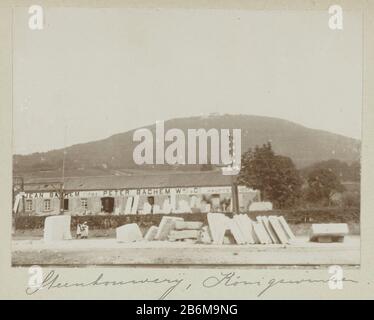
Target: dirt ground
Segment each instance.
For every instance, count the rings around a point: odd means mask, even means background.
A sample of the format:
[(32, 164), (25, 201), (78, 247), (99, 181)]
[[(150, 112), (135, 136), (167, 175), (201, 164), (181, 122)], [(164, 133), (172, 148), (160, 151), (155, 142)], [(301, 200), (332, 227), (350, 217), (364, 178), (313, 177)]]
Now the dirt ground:
[[(36, 229), (32, 230), (16, 230), (12, 237), (13, 240), (35, 240), (42, 239), (43, 237), (43, 229)], [(116, 233), (115, 229), (106, 229), (104, 230), (98, 229), (96, 230), (90, 230), (89, 233), (89, 238), (106, 239), (115, 238), (116, 234)], [(70, 232), (74, 238), (75, 236), (74, 231)]]
[[(310, 243), (309, 238), (310, 224), (289, 225), (297, 238), (295, 242), (289, 245), (214, 245), (192, 244), (181, 242), (155, 241), (143, 241), (132, 243), (118, 243), (115, 238), (115, 229), (97, 230), (89, 230), (89, 239), (75, 239), (75, 232), (71, 232), (73, 239), (49, 243), (43, 242), (43, 229), (31, 230), (16, 230), (12, 238), (12, 265), (21, 266), (37, 264), (42, 265), (71, 266), (101, 265), (134, 266), (210, 266), (214, 265), (222, 267), (231, 265), (256, 267), (257, 266), (320, 266), (334, 264), (356, 266), (360, 264), (360, 247), (359, 224), (349, 225), (350, 234), (343, 243)], [(142, 229), (143, 234), (147, 231)]]
[(196, 265), (207, 266), (216, 265), (220, 266), (237, 265), (241, 266), (245, 265), (256, 266), (262, 265), (271, 266), (278, 265), (282, 266), (289, 265), (309, 266), (337, 264), (342, 265), (360, 265), (360, 240), (358, 236), (350, 236), (342, 243), (310, 243), (307, 237), (298, 237), (291, 245), (281, 245), (277, 244), (269, 245), (216, 245), (192, 244), (181, 242), (155, 241), (142, 241), (131, 243), (120, 243), (113, 239), (76, 239), (46, 243), (42, 240), (12, 240), (12, 265), (33, 265), (31, 264), (66, 266), (102, 265), (127, 265), (131, 266), (140, 265), (164, 265), (175, 266)]

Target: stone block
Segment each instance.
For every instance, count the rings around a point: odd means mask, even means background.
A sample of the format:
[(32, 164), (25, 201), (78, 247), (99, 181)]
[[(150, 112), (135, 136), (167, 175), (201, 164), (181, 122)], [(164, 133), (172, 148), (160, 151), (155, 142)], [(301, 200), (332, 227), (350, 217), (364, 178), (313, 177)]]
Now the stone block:
[(192, 230), (198, 230), (202, 228), (203, 224), (202, 222), (196, 221), (176, 221), (175, 224), (175, 229), (178, 230), (185, 230), (183, 229)]
[(346, 223), (330, 223), (328, 224), (312, 224), (311, 229), (310, 241), (327, 242), (342, 242), (349, 231), (348, 226)]
[(212, 238), (214, 244), (222, 244), (224, 239), (225, 233), (227, 229), (227, 218), (224, 214), (220, 213), (208, 213), (207, 216), (208, 223)]
[(155, 240), (156, 235), (158, 230), (158, 227), (156, 226), (151, 226), (148, 230), (145, 236), (144, 237), (145, 240), (147, 241), (151, 241)]
[(259, 240), (261, 244), (268, 244), (272, 243), (272, 242), (268, 234), (267, 233), (265, 228), (261, 222), (253, 222), (254, 232)]
[(277, 244), (281, 242), (280, 241), (277, 236), (272, 227), (267, 217), (263, 216), (259, 216), (257, 217), (257, 221), (258, 221), (263, 224), (263, 225), (271, 240), (273, 244)]
[(203, 226), (202, 229), (199, 240), (199, 242), (206, 244), (210, 244), (212, 241), (212, 239), (209, 228), (208, 226)]
[(169, 234), (168, 239), (173, 240), (192, 239), (198, 239), (200, 236), (200, 230), (171, 230)]
[(291, 241), (295, 240), (296, 238), (294, 234), (290, 228), (287, 222), (283, 216), (279, 216), (278, 219), (280, 223), (288, 237)]
[(135, 223), (130, 223), (132, 224), (127, 224), (116, 228), (116, 240), (119, 242), (123, 242), (127, 243), (142, 240), (143, 238), (142, 234), (137, 224)]
[(246, 243), (243, 236), (237, 223), (237, 219), (229, 219), (227, 220), (229, 229), (231, 232), (237, 244), (244, 244)]
[(184, 219), (180, 217), (177, 217), (163, 216), (159, 225), (158, 230), (156, 234), (155, 240), (167, 240), (169, 235), (170, 231), (175, 229), (175, 225), (176, 221), (184, 221)]
[(249, 211), (268, 211), (273, 209), (273, 206), (271, 202), (253, 202), (249, 207)]
[(43, 237), (45, 242), (51, 242), (55, 241), (68, 240), (72, 239), (70, 230), (71, 220), (71, 215), (59, 215), (57, 216), (50, 216), (45, 219), (44, 226), (44, 235)]
[(289, 242), (289, 238), (285, 232), (279, 221), (279, 219), (275, 216), (271, 216), (267, 219), (269, 219), (270, 224), (274, 231), (280, 241), (281, 244), (288, 244)]

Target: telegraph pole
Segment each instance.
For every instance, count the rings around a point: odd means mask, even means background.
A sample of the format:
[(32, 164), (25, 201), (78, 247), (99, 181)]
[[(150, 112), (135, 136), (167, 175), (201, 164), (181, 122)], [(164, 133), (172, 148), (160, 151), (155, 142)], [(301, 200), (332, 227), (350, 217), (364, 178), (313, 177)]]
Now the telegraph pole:
[(223, 165), (220, 166), (222, 171), (223, 176), (224, 175), (231, 175), (231, 200), (232, 210), (233, 214), (239, 214), (239, 208), (240, 210), (239, 203), (238, 190), (238, 186), (235, 178), (235, 174), (232, 173), (238, 168), (234, 168), (234, 164), (235, 164), (234, 160), (235, 156), (235, 146), (233, 142), (233, 135), (229, 133), (228, 137), (229, 139), (229, 154), (231, 158), (231, 164)]
[(24, 187), (24, 179), (25, 178), (21, 177), (21, 184), (22, 200), (22, 214), (25, 215), (25, 211), (26, 207), (25, 209), (26, 204), (25, 200)]
[[(19, 214), (19, 210), (18, 209), (21, 204), (22, 206), (22, 215), (26, 214), (25, 213), (25, 202), (24, 185), (25, 185), (23, 177), (13, 176), (13, 180), (12, 195), (13, 199), (12, 206), (12, 235), (15, 231), (16, 227), (16, 220)], [(15, 204), (18, 196), (21, 196), (21, 199), (18, 198), (19, 200), (18, 207), (17, 205), (14, 211)]]
[(59, 190), (60, 200), (60, 214), (64, 214), (64, 190), (63, 183), (61, 183), (60, 186)]
[(63, 215), (64, 213), (64, 191), (65, 173), (65, 167), (66, 149), (66, 138), (67, 128), (65, 124), (64, 131), (64, 146), (63, 153), (62, 172), (62, 182), (60, 185), (60, 191), (59, 189), (60, 197), (60, 214)]
[[(232, 201), (232, 206), (233, 214), (239, 214), (239, 207), (238, 190), (238, 186), (234, 175), (231, 175), (231, 181)], [(231, 135), (230, 133), (229, 138), (230, 144), (229, 142), (230, 149), (230, 153), (232, 160), (232, 166), (234, 165), (235, 153), (235, 147), (232, 133)]]
[(234, 176), (231, 177), (232, 181), (231, 186), (232, 190), (233, 208), (233, 213), (235, 214), (239, 214), (239, 206), (238, 191), (238, 187), (235, 181)]

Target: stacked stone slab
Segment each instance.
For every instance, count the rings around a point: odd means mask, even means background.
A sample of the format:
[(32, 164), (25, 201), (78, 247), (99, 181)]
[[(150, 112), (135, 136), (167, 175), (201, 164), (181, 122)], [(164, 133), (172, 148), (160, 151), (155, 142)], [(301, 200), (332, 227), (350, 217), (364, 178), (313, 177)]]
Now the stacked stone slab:
[(209, 227), (210, 226), (203, 226), (201, 232), (200, 237), (198, 241), (203, 244), (211, 244), (212, 242), (212, 238), (211, 233)]
[(238, 228), (240, 231), (244, 241), (247, 244), (255, 244), (256, 242), (254, 233), (252, 220), (246, 215), (244, 214), (234, 215), (233, 219), (236, 223)]
[(277, 236), (272, 227), (270, 224), (268, 217), (264, 216), (258, 216), (256, 219), (259, 224), (262, 224), (265, 230), (269, 237), (268, 242), (273, 244), (280, 243), (278, 236)]
[(170, 231), (168, 238), (169, 241), (179, 241), (192, 242), (196, 242), (200, 239), (202, 231), (203, 224), (202, 222), (192, 221), (182, 221), (178, 220), (180, 221), (175, 221), (175, 229)]
[[(200, 241), (204, 243), (211, 243), (209, 231), (207, 228), (203, 228), (203, 223), (198, 221), (184, 221), (184, 219), (179, 217), (163, 216), (159, 225), (160, 226), (151, 226), (146, 233), (143, 240), (150, 241), (160, 240), (163, 241), (167, 240), (170, 241), (176, 241), (195, 242)], [(203, 234), (203, 238), (201, 239), (202, 234)]]
[(184, 220), (183, 218), (179, 217), (177, 217), (163, 216), (160, 223), (156, 234), (154, 240), (168, 240), (169, 233), (173, 230), (174, 230), (176, 226), (176, 222), (183, 222)]
[(137, 224), (127, 224), (116, 229), (117, 237), (117, 241), (122, 242), (130, 242), (142, 240), (149, 241), (159, 240), (164, 241), (181, 241), (193, 243), (215, 244), (219, 245), (226, 244), (237, 244), (241, 245), (248, 244), (290, 244), (296, 238), (283, 216), (258, 216), (254, 222), (245, 214), (234, 215), (232, 219), (221, 213), (208, 213), (207, 218), (208, 222), (208, 226), (203, 226), (203, 223), (198, 221), (186, 221), (179, 217), (163, 216), (159, 226), (151, 226), (145, 234), (144, 239)]
[(284, 217), (272, 216), (268, 217), (264, 216), (258, 216), (255, 221), (251, 220), (246, 214), (242, 214), (236, 215), (231, 219), (223, 214), (219, 213), (208, 213), (207, 217), (210, 231), (211, 233), (213, 244), (219, 244), (230, 243), (228, 234), (232, 236), (234, 243), (239, 244), (288, 244), (295, 240), (295, 237), (292, 231), (289, 227)]

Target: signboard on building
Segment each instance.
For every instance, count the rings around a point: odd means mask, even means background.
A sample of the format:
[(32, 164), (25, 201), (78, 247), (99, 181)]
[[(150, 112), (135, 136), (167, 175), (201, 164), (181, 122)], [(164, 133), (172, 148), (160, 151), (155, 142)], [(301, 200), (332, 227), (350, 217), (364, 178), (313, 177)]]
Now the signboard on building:
[[(222, 186), (220, 187), (192, 187), (170, 188), (147, 188), (129, 189), (107, 190), (98, 190), (88, 191), (84, 190), (80, 191), (65, 191), (65, 198), (76, 197), (107, 197), (130, 196), (150, 196), (185, 195), (212, 194), (231, 194), (231, 186)], [(26, 198), (32, 199), (35, 198), (59, 198), (59, 192), (35, 192), (33, 193), (26, 193)], [(244, 186), (239, 186), (238, 189), (239, 193), (248, 193), (255, 192), (255, 190), (248, 188)]]

